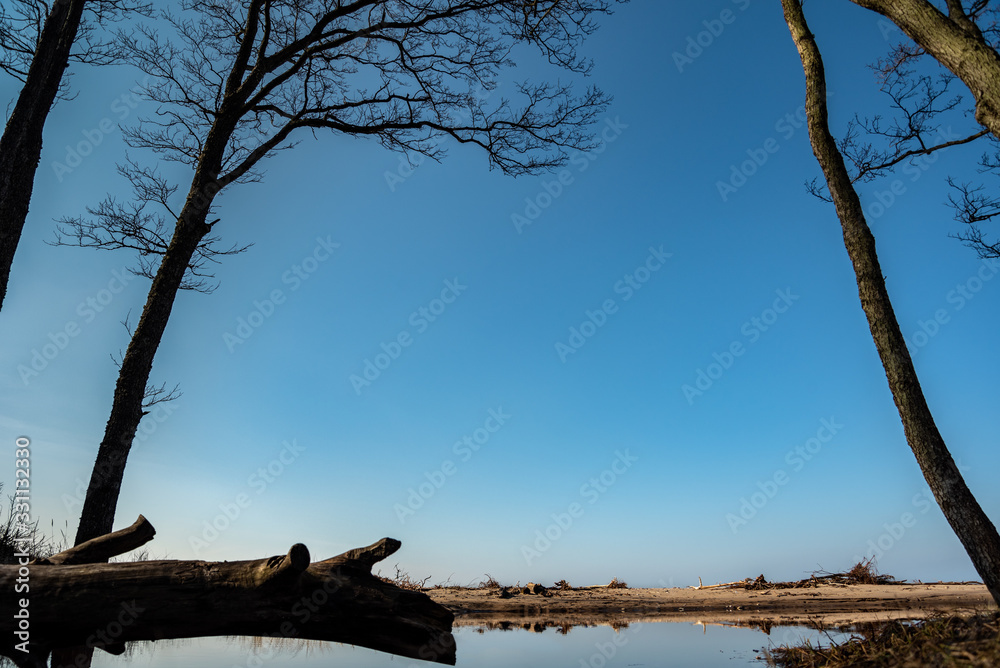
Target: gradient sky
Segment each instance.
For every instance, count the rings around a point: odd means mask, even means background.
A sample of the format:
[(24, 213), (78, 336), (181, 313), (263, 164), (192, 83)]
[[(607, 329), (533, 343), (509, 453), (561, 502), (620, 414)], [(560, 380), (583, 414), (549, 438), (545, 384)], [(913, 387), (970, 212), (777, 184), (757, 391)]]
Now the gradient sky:
[[(490, 170), (481, 151), (451, 145), (447, 160), (414, 168), (371, 141), (324, 135), (268, 160), (263, 183), (231, 187), (217, 203), (223, 240), (255, 246), (218, 266), (219, 290), (179, 296), (151, 380), (181, 385), (183, 397), (145, 419), (130, 457), (115, 527), (144, 514), (158, 530), (150, 553), (163, 558), (246, 559), (278, 554), (303, 541), (317, 560), (392, 535), (404, 546), (383, 568), (467, 585), (489, 573), (502, 581), (602, 583), (616, 576), (635, 586), (683, 585), (756, 576), (794, 580), (816, 569), (843, 570), (878, 548), (880, 570), (910, 580), (974, 579), (974, 569), (930, 496), (906, 441), (857, 297), (857, 289), (832, 207), (806, 194), (803, 182), (819, 175), (802, 122), (803, 76), (777, 2), (714, 0), (695, 3), (634, 3), (619, 8), (583, 49), (596, 63), (591, 80), (616, 98), (598, 128), (607, 141), (599, 152), (575, 156), (562, 173), (514, 179)], [(46, 245), (57, 217), (78, 215), (110, 193), (129, 194), (114, 166), (125, 154), (117, 123), (131, 123), (144, 108), (130, 96), (134, 71), (73, 66), (75, 100), (58, 103), (49, 119), (32, 203), (0, 321), (3, 378), (0, 429), (9, 454), (0, 479), (11, 491), (14, 437), (31, 437), (34, 513), (46, 529), (73, 538), (83, 493), (108, 414), (117, 370), (111, 358), (128, 344), (122, 320), (143, 308), (148, 280), (118, 280), (131, 255)], [(862, 188), (891, 294), (935, 418), (985, 511), (1000, 518), (996, 423), (1000, 283), (993, 269), (948, 235), (960, 231), (946, 205), (946, 176), (972, 176), (982, 146), (962, 147)], [(827, 62), (835, 133), (854, 115), (886, 111), (869, 68), (896, 37), (876, 16), (840, 0), (806, 6)], [(88, 134), (101, 140), (69, 171), (56, 167)], [(20, 373), (52, 341), (65, 344), (36, 376)], [(733, 168), (756, 156), (761, 163), (744, 182), (730, 180)], [(528, 54), (508, 80), (541, 71)], [(678, 59), (702, 33), (702, 53)], [(2, 98), (13, 100), (17, 82), (3, 79)], [(185, 191), (191, 174), (167, 164)], [(972, 119), (957, 117), (954, 133), (971, 129)]]

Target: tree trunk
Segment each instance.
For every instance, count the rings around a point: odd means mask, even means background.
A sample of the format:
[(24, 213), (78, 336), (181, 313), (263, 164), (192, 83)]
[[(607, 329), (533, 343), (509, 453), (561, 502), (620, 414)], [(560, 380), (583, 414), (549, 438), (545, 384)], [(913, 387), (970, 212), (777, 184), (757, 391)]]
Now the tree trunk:
[(37, 48), (23, 87), (0, 140), (0, 309), (6, 294), (12, 263), (28, 212), (35, 174), (40, 159), (44, 123), (57, 95), (64, 71), (67, 66), (71, 48), (77, 34), (86, 0), (54, 0), (43, 27)]
[(151, 285), (143, 311), (124, 356), (116, 385), (111, 413), (98, 452), (82, 510), (75, 541), (76, 545), (111, 531), (128, 455), (143, 413), (143, 401), (155, 354), (162, 339), (180, 285), (199, 244), (210, 229), (205, 220), (214, 190), (201, 184), (211, 181), (196, 178), (190, 194), (179, 219), (170, 244)]
[[(97, 647), (119, 655), (128, 641), (233, 635), (290, 637), (348, 643), (398, 655), (449, 664), (455, 663), (455, 645), (451, 630), (453, 614), (421, 592), (404, 590), (371, 575), (372, 565), (399, 550), (400, 542), (386, 537), (369, 547), (355, 549), (327, 560), (311, 564), (308, 549), (302, 544), (293, 545), (286, 555), (238, 562), (158, 561), (107, 564), (63, 565), (41, 561), (29, 565), (30, 593), (25, 593), (30, 619), (27, 653), (18, 649), (18, 619), (6, 612), (0, 619), (3, 653), (25, 666), (42, 666), (53, 650), (67, 646)], [(118, 533), (118, 542), (126, 547), (153, 529), (142, 520)], [(0, 589), (14, 592), (20, 566), (1, 566)], [(62, 554), (47, 561), (60, 561)]]
[(944, 14), (927, 0), (851, 0), (856, 4), (885, 16), (894, 23), (926, 52), (957, 76), (968, 86), (976, 101), (976, 120), (1000, 139), (1000, 56), (984, 39), (980, 31), (965, 16), (958, 20)]
[(910, 446), (926, 480), (945, 516), (962, 543), (993, 598), (1000, 605), (1000, 535), (967, 486), (937, 428), (922, 391), (908, 350), (892, 308), (876, 253), (875, 240), (865, 219), (859, 198), (852, 184), (842, 156), (828, 127), (827, 96), (824, 68), (819, 50), (805, 20), (800, 0), (782, 0), (785, 18), (802, 61), (806, 79), (806, 105), (810, 138), (814, 153), (823, 171), (842, 226), (845, 245), (855, 270), (861, 302)]

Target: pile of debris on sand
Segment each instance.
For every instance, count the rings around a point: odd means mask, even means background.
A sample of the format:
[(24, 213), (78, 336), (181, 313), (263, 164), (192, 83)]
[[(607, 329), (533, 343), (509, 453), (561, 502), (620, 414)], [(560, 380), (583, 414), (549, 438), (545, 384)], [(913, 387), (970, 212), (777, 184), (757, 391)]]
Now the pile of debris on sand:
[(732, 589), (761, 590), (806, 588), (824, 585), (897, 585), (906, 584), (906, 580), (898, 580), (892, 576), (878, 573), (873, 559), (859, 562), (847, 572), (833, 573), (821, 571), (815, 572), (808, 578), (792, 582), (768, 582), (762, 574), (755, 578), (747, 578), (743, 580), (713, 585), (703, 585), (699, 577), (699, 585), (691, 588), (698, 589), (727, 588)]
[(503, 586), (490, 576), (481, 583), (479, 588), (494, 591), (498, 598), (505, 599), (520, 595), (539, 595), (545, 597), (551, 596), (556, 591), (574, 591), (604, 589), (628, 589), (627, 583), (618, 579), (617, 577), (613, 578), (609, 584), (581, 587), (573, 587), (564, 579), (557, 582), (550, 588), (537, 583), (529, 583), (523, 587), (518, 584), (513, 586)]

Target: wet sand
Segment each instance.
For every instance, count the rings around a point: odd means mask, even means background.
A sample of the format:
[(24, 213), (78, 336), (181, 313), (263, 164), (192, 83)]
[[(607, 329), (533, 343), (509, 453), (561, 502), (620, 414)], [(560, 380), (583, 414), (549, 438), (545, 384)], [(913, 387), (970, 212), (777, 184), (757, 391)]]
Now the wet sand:
[(802, 588), (755, 590), (731, 588), (606, 589), (549, 590), (549, 595), (516, 594), (510, 598), (500, 598), (495, 590), (451, 588), (425, 590), (429, 597), (456, 613), (455, 626), (490, 626), (507, 623), (523, 626), (619, 625), (640, 622), (671, 622), (741, 624), (810, 624), (833, 626), (870, 621), (925, 618), (945, 614), (966, 615), (997, 610), (984, 585), (960, 583), (936, 584), (860, 585), (823, 584)]

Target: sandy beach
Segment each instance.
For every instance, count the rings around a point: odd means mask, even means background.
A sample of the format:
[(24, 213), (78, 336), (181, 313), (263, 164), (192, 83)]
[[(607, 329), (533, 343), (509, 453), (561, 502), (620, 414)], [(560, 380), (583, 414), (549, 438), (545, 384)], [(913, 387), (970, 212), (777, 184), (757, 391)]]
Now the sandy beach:
[(996, 609), (984, 585), (963, 583), (872, 585), (824, 584), (810, 587), (755, 591), (739, 588), (707, 588), (621, 589), (593, 588), (570, 590), (548, 590), (544, 595), (519, 593), (509, 598), (500, 598), (496, 590), (455, 588), (427, 589), (428, 596), (456, 613), (455, 626), (487, 626), (504, 623), (533, 627), (569, 626), (584, 624), (619, 624), (654, 621), (747, 624), (813, 624), (832, 626), (869, 621), (924, 618), (944, 614), (972, 614)]

